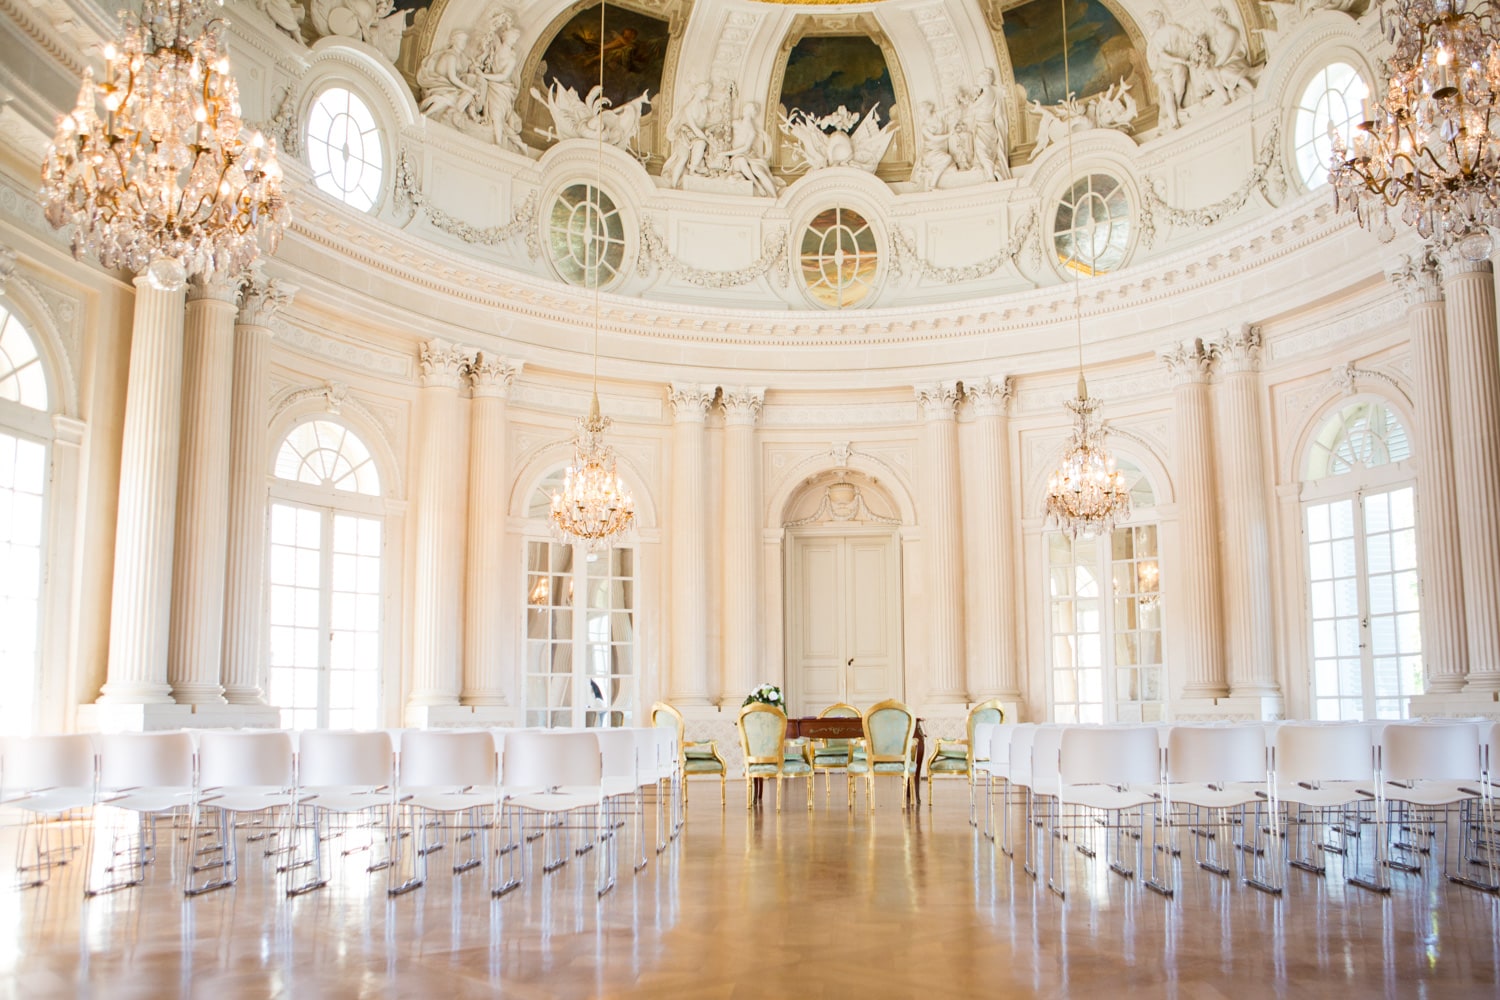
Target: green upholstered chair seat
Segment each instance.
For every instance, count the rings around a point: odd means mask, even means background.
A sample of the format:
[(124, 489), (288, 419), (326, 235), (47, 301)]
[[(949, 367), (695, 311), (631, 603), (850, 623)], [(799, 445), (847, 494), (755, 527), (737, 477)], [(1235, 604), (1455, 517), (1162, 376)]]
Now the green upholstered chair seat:
[(706, 758), (713, 759), (716, 755), (716, 748), (714, 742), (705, 742), (694, 746), (692, 745), (684, 747), (684, 757), (689, 760)]
[[(801, 761), (785, 760), (783, 764), (781, 773), (785, 776), (797, 776), (809, 774), (810, 769), (806, 763)], [(777, 772), (776, 764), (748, 764), (746, 770), (751, 777), (768, 777), (775, 776)]]
[(849, 760), (849, 754), (846, 752), (816, 752), (814, 758), (814, 763), (820, 765), (838, 765), (847, 764)]
[(794, 760), (788, 759), (783, 762), (783, 774), (788, 776), (799, 775), (808, 775), (811, 771), (810, 767), (804, 760)]
[(968, 762), (964, 757), (954, 758), (940, 756), (931, 762), (929, 769), (931, 773), (952, 773), (963, 774), (968, 772)]
[[(911, 762), (904, 763), (896, 761), (878, 762), (873, 765), (874, 774), (900, 774), (904, 771), (911, 773), (915, 771), (915, 765)], [(868, 773), (870, 769), (869, 762), (862, 760), (858, 760), (850, 763), (848, 770), (854, 774), (861, 774)]]
[(807, 742), (806, 738), (793, 738), (786, 740), (783, 746), (783, 755), (788, 760), (803, 760)]
[(967, 760), (967, 747), (961, 744), (945, 744), (939, 749), (937, 757), (942, 758), (956, 758), (962, 760)]
[(714, 758), (690, 758), (684, 762), (684, 773), (701, 773), (719, 774), (724, 772), (724, 763)]

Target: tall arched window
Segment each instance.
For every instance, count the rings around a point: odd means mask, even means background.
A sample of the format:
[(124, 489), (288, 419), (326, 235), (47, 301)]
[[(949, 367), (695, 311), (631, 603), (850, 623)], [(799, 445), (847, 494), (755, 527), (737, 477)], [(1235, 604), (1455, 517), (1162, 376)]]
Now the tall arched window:
[(1307, 451), (1301, 490), (1306, 557), (1314, 716), (1326, 720), (1407, 717), (1409, 697), (1424, 690), (1416, 532), (1415, 476), (1407, 464), (1410, 448), (1406, 429), (1390, 406), (1376, 399), (1349, 403), (1323, 419)]
[(1154, 509), (1154, 493), (1142, 470), (1124, 458), (1116, 463), (1130, 485), (1133, 512), (1130, 520), (1103, 537), (1071, 539), (1063, 533), (1049, 533), (1045, 538), (1047, 567), (1050, 645), (1051, 711), (1053, 721), (1075, 723), (1162, 721), (1167, 694), (1163, 651), (1159, 535)]
[(351, 429), (329, 419), (315, 419), (295, 426), (284, 439), (275, 457), (269, 535), (269, 638), (268, 701), (281, 710), (281, 724), (288, 728), (371, 728), (381, 723), (381, 638), (384, 525), (379, 476), (368, 448)]
[(0, 575), (0, 682), (6, 694), (0, 701), (0, 733), (26, 735), (34, 728), (39, 672), (39, 644), (51, 433), (49, 388), (35, 340), (18, 318), (0, 303), (0, 565), (5, 569)]
[(592, 553), (579, 546), (544, 537), (552, 493), (562, 488), (563, 472), (560, 468), (544, 479), (532, 495), (527, 513), (537, 528), (526, 541), (526, 608), (523, 697), (526, 726), (616, 727), (633, 725), (639, 717), (637, 703), (636, 551), (631, 547), (619, 546)]
[(1305, 186), (1312, 189), (1327, 185), (1332, 143), (1328, 133), (1330, 125), (1341, 135), (1345, 143), (1352, 144), (1354, 127), (1363, 119), (1362, 103), (1369, 95), (1368, 86), (1355, 68), (1343, 62), (1335, 62), (1323, 68), (1308, 82), (1299, 101), (1294, 120), (1294, 152), (1297, 168)]

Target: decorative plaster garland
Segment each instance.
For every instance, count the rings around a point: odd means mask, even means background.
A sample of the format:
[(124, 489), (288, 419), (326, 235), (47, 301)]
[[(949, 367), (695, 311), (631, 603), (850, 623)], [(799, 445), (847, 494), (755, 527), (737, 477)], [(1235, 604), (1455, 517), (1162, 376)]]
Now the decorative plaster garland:
[(530, 191), (520, 204), (510, 222), (503, 225), (483, 228), (476, 227), (431, 204), (416, 181), (405, 149), (399, 156), (394, 186), (397, 202), (409, 204), (415, 212), (422, 212), (434, 227), (469, 244), (488, 246), (495, 246), (525, 234), (529, 258), (536, 259), (541, 253), (536, 231), (536, 190)]
[(1007, 262), (1015, 260), (1036, 230), (1036, 211), (1031, 209), (1013, 234), (1009, 244), (990, 257), (970, 265), (951, 267), (939, 267), (921, 257), (915, 245), (914, 237), (903, 227), (892, 227), (892, 242), (895, 253), (891, 269), (898, 274), (912, 265), (921, 276), (945, 284), (953, 284), (980, 279), (991, 275)]
[(638, 268), (643, 275), (649, 275), (654, 267), (660, 267), (664, 273), (693, 285), (706, 288), (726, 288), (742, 286), (770, 273), (781, 287), (786, 287), (789, 279), (785, 265), (787, 258), (787, 231), (784, 227), (775, 229), (765, 240), (760, 258), (746, 267), (731, 271), (716, 271), (697, 268), (685, 263), (671, 253), (664, 240), (656, 231), (649, 218), (643, 218), (640, 229), (640, 244)]
[(1148, 175), (1143, 186), (1144, 205), (1141, 214), (1142, 237), (1148, 246), (1155, 244), (1157, 213), (1168, 226), (1205, 228), (1214, 225), (1243, 208), (1252, 193), (1259, 190), (1273, 206), (1285, 192), (1286, 180), (1279, 156), (1279, 123), (1273, 120), (1251, 171), (1237, 190), (1219, 201), (1196, 209), (1182, 209), (1166, 204), (1158, 189), (1159, 179)]

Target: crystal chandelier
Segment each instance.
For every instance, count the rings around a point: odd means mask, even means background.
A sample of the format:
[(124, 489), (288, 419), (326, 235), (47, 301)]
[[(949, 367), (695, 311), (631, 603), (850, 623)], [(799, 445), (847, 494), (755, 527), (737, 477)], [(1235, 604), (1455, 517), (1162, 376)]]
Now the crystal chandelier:
[[(1090, 538), (1110, 532), (1117, 521), (1125, 520), (1130, 514), (1130, 494), (1103, 442), (1108, 431), (1099, 413), (1101, 402), (1088, 395), (1083, 369), (1083, 348), (1079, 286), (1082, 268), (1087, 265), (1090, 274), (1097, 273), (1095, 256), (1085, 263), (1077, 260), (1078, 245), (1086, 244), (1092, 254), (1100, 247), (1090, 221), (1088, 230), (1069, 244), (1069, 258), (1064, 262), (1074, 274), (1074, 306), (1078, 351), (1077, 397), (1065, 404), (1075, 417), (1072, 439), (1060, 465), (1050, 474), (1045, 502), (1048, 525), (1074, 538)], [(1061, 0), (1065, 84), (1064, 93), (1071, 93), (1068, 57), (1068, 16), (1066, 0)], [(1069, 130), (1067, 151), (1070, 177), (1077, 177), (1073, 169), (1073, 137)]]
[(1394, 236), (1389, 213), (1399, 207), (1401, 220), (1441, 246), (1454, 247), (1469, 260), (1485, 260), (1492, 248), (1489, 229), (1500, 225), (1500, 108), (1500, 19), (1492, 0), (1392, 0), (1381, 11), (1382, 26), (1394, 47), (1384, 102), (1369, 100), (1350, 144), (1329, 123), (1333, 150), (1329, 177), (1339, 209), (1353, 210), (1361, 226), (1372, 229), (1383, 242)]
[(259, 255), (258, 235), (273, 251), (288, 217), (274, 141), (268, 142), (257, 132), (244, 137), (237, 90), (221, 36), (223, 21), (209, 16), (209, 0), (146, 0), (140, 16), (122, 12), (123, 41), (104, 47), (106, 66), (102, 83), (86, 70), (75, 109), (61, 118), (42, 167), (45, 214), (53, 228), (71, 226), (74, 257), (96, 256), (102, 265), (144, 271), (157, 288), (176, 289), (191, 275), (213, 273), (238, 274)]
[[(582, 544), (588, 553), (612, 544), (634, 524), (634, 502), (617, 473), (614, 452), (603, 440), (611, 421), (601, 416), (597, 390), (600, 313), (599, 285), (607, 244), (598, 200), (602, 189), (602, 129), (596, 139), (597, 170), (594, 191), (589, 199), (588, 232), (585, 249), (586, 272), (593, 278), (593, 390), (589, 415), (578, 420), (578, 432), (574, 440), (574, 463), (566, 469), (562, 491), (552, 493), (550, 514), (554, 532), (560, 541)], [(599, 91), (603, 94), (604, 74), (605, 3), (600, 4)]]

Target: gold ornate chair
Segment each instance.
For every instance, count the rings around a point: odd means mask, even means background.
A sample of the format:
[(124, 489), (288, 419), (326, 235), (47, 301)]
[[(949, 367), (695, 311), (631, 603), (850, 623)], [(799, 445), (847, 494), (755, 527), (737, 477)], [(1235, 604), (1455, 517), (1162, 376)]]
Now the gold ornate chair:
[[(973, 812), (973, 784), (976, 753), (974, 738), (977, 725), (984, 723), (998, 724), (1004, 720), (1000, 699), (991, 699), (975, 706), (969, 713), (966, 725), (966, 736), (961, 739), (949, 739), (939, 738), (933, 751), (927, 762), (927, 773), (929, 808), (932, 808), (932, 787), (934, 779), (941, 777), (963, 778), (970, 783), (971, 819)], [(980, 752), (987, 755), (987, 747)]]
[(744, 757), (747, 809), (754, 805), (754, 780), (775, 778), (777, 786), (777, 812), (781, 811), (783, 778), (805, 778), (807, 782), (807, 803), (810, 811), (813, 803), (812, 768), (806, 756), (807, 744), (801, 744), (799, 752), (794, 756), (786, 743), (787, 717), (779, 707), (757, 702), (742, 707), (737, 720)]
[[(857, 740), (831, 738), (812, 741), (811, 762), (814, 774), (820, 771), (825, 774), (825, 799), (831, 797), (831, 773), (836, 770), (846, 771), (853, 754), (853, 747)], [(846, 703), (837, 703), (818, 712), (818, 718), (861, 718), (861, 713), (857, 708)]]
[(898, 700), (889, 699), (871, 706), (863, 716), (863, 759), (856, 754), (847, 767), (850, 809), (854, 803), (854, 778), (862, 775), (867, 781), (867, 800), (870, 811), (874, 809), (874, 779), (877, 774), (899, 777), (902, 783), (902, 810), (906, 810), (911, 794), (911, 782), (916, 770), (915, 746), (914, 741), (916, 718), (910, 708)]
[(684, 804), (687, 798), (688, 775), (718, 775), (721, 785), (721, 808), (726, 802), (727, 762), (719, 751), (715, 740), (689, 742), (685, 740), (685, 723), (682, 715), (676, 708), (665, 702), (657, 702), (651, 707), (652, 726), (675, 728), (680, 755)]

